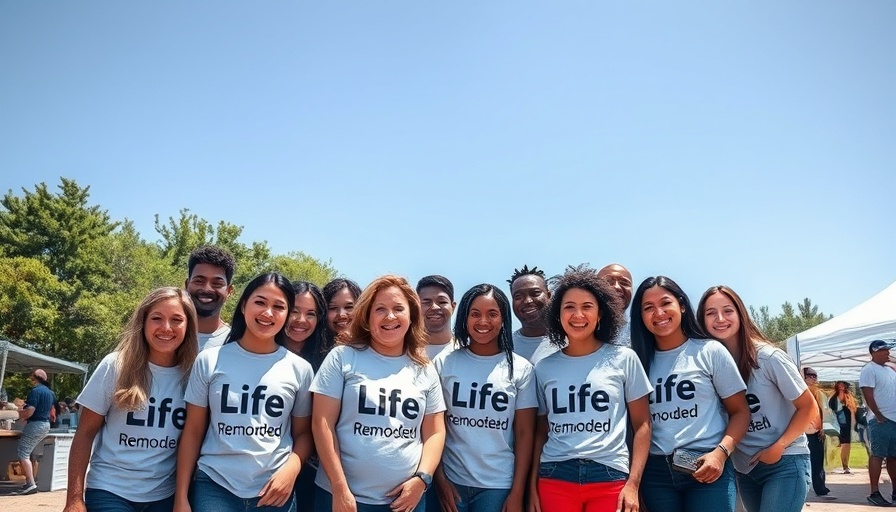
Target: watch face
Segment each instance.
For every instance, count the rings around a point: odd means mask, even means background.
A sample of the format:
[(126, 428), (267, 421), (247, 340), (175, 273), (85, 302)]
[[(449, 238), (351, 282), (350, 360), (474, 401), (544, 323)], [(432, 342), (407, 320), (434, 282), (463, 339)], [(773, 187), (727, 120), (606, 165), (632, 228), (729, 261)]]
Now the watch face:
[(417, 472), (416, 475), (417, 476), (423, 480), (423, 481), (427, 487), (431, 485), (433, 477), (430, 475), (426, 473), (422, 472)]

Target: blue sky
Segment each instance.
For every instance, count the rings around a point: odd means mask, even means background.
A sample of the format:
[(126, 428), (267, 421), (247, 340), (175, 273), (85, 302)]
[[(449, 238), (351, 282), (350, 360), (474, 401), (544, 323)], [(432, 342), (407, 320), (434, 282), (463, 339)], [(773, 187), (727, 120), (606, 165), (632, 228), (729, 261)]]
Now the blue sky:
[(415, 280), (429, 272), (447, 275), (461, 292), (477, 282), (503, 283), (515, 268), (527, 263), (557, 274), (568, 264), (621, 262), (630, 268), (636, 280), (662, 273), (678, 281), (695, 301), (710, 284), (728, 283), (750, 304), (772, 308), (809, 297), (827, 313), (842, 313), (895, 280), (893, 219), (896, 176), (896, 2), (876, 1), (712, 2), (230, 2), (1, 2), (0, 13), (0, 190), (20, 191), (42, 181), (55, 186), (63, 175), (91, 187), (92, 199), (117, 219), (130, 218), (147, 240), (156, 240), (154, 214), (166, 219), (186, 207), (209, 221), (225, 220), (244, 227), (244, 241), (266, 240), (277, 253), (300, 250), (332, 262), (341, 272), (363, 284), (381, 273), (396, 272)]

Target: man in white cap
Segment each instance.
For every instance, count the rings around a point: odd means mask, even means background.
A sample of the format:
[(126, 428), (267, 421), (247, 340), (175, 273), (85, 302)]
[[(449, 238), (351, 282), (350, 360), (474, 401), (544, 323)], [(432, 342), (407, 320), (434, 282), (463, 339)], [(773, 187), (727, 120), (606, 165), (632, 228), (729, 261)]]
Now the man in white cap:
[(30, 456), (37, 445), (47, 434), (50, 428), (50, 420), (51, 410), (56, 400), (54, 394), (46, 385), (48, 380), (46, 372), (41, 369), (35, 369), (29, 377), (33, 387), (28, 396), (22, 409), (19, 413), (20, 419), (27, 421), (18, 443), (17, 454), (25, 476), (26, 480), (19, 494), (33, 494), (37, 492), (37, 488)]
[[(869, 410), (867, 421), (871, 455), (869, 462), (869, 472), (871, 493), (867, 498), (868, 502), (877, 506), (893, 506), (879, 492), (879, 482), (882, 466), (882, 461), (886, 459), (887, 471), (892, 482), (896, 482), (896, 420), (896, 371), (887, 365), (890, 349), (896, 345), (893, 341), (875, 340), (868, 345), (872, 360), (862, 368), (859, 379), (859, 384), (866, 404)], [(891, 498), (896, 502), (896, 493), (892, 493)]]

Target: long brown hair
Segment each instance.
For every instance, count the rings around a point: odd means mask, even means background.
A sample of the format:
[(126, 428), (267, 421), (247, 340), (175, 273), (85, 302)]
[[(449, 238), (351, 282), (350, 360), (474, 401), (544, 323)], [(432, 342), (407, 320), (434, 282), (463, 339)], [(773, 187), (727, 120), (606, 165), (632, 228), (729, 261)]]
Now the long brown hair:
[(732, 354), (738, 367), (739, 372), (745, 383), (748, 382), (753, 370), (758, 368), (756, 342), (772, 343), (761, 331), (752, 319), (739, 295), (726, 285), (717, 285), (709, 288), (700, 299), (697, 310), (697, 315), (706, 332), (710, 332), (706, 326), (705, 309), (707, 299), (715, 293), (720, 293), (728, 297), (734, 305), (739, 321), (739, 326), (737, 334), (737, 344), (738, 354)]
[(147, 295), (132, 314), (123, 332), (119, 343), (115, 350), (118, 352), (117, 367), (117, 377), (113, 394), (113, 405), (125, 410), (137, 410), (145, 405), (151, 386), (151, 373), (149, 369), (149, 346), (144, 333), (144, 326), (147, 316), (153, 307), (160, 302), (174, 298), (179, 300), (187, 319), (186, 333), (183, 341), (175, 352), (176, 359), (181, 375), (181, 381), (185, 384), (198, 352), (197, 325), (197, 317), (194, 305), (189, 295), (183, 289), (172, 287), (163, 287), (154, 290)]
[(405, 278), (394, 275), (385, 275), (376, 279), (364, 289), (356, 302), (349, 330), (345, 333), (340, 334), (338, 338), (339, 343), (356, 347), (369, 347), (371, 342), (371, 336), (369, 319), (374, 299), (377, 293), (392, 286), (399, 288), (408, 302), (410, 311), (410, 325), (404, 340), (404, 351), (416, 364), (423, 366), (429, 362), (423, 349), (426, 344), (426, 335), (422, 319), (422, 309), (418, 296)]

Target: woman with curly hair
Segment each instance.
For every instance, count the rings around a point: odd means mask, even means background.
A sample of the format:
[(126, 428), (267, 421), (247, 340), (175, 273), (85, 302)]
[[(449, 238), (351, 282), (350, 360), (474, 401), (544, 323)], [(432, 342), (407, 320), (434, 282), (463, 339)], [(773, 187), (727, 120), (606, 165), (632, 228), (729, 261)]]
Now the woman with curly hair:
[(424, 511), (421, 498), (431, 483), (443, 449), (445, 437), (444, 404), (438, 376), (425, 355), (426, 336), (423, 324), (421, 305), (414, 290), (403, 277), (383, 276), (373, 281), (358, 298), (349, 330), (325, 359), (312, 384), (314, 396), (312, 422), (315, 443), (323, 471), (317, 471), (315, 509), (320, 512), (345, 511)]
[(842, 468), (844, 474), (850, 474), (851, 470), (849, 464), (851, 445), (853, 439), (852, 435), (855, 425), (856, 412), (858, 405), (855, 397), (851, 390), (850, 383), (843, 381), (836, 381), (834, 388), (834, 393), (829, 399), (828, 404), (837, 419), (839, 428), (840, 455)]
[[(530, 481), (530, 511), (636, 511), (639, 507), (639, 488), (650, 442), (651, 432), (648, 396), (652, 389), (640, 361), (631, 349), (612, 344), (623, 322), (619, 296), (608, 283), (589, 268), (572, 268), (556, 281), (547, 310), (548, 339), (560, 350), (537, 362), (535, 367), (539, 405)], [(626, 430), (630, 421), (633, 431), (632, 453), (626, 445)]]
[(80, 423), (72, 443), (69, 459), (66, 512), (80, 512), (86, 510), (122, 510), (163, 512), (172, 510), (175, 487), (176, 447), (184, 425), (185, 413), (184, 393), (190, 370), (198, 351), (196, 311), (189, 295), (183, 290), (171, 286), (154, 290), (145, 297), (129, 319), (117, 348), (100, 362), (77, 400), (81, 407)]
[(805, 430), (817, 415), (816, 403), (794, 363), (786, 353), (771, 344), (751, 319), (742, 300), (731, 288), (721, 285), (709, 288), (702, 297), (697, 307), (697, 318), (702, 321), (707, 333), (723, 343), (738, 365), (741, 376), (747, 384), (747, 397), (751, 407), (751, 426), (731, 457), (736, 473), (737, 484), (741, 499), (748, 512), (800, 512), (803, 508), (808, 488), (806, 476), (810, 470), (809, 450)]

